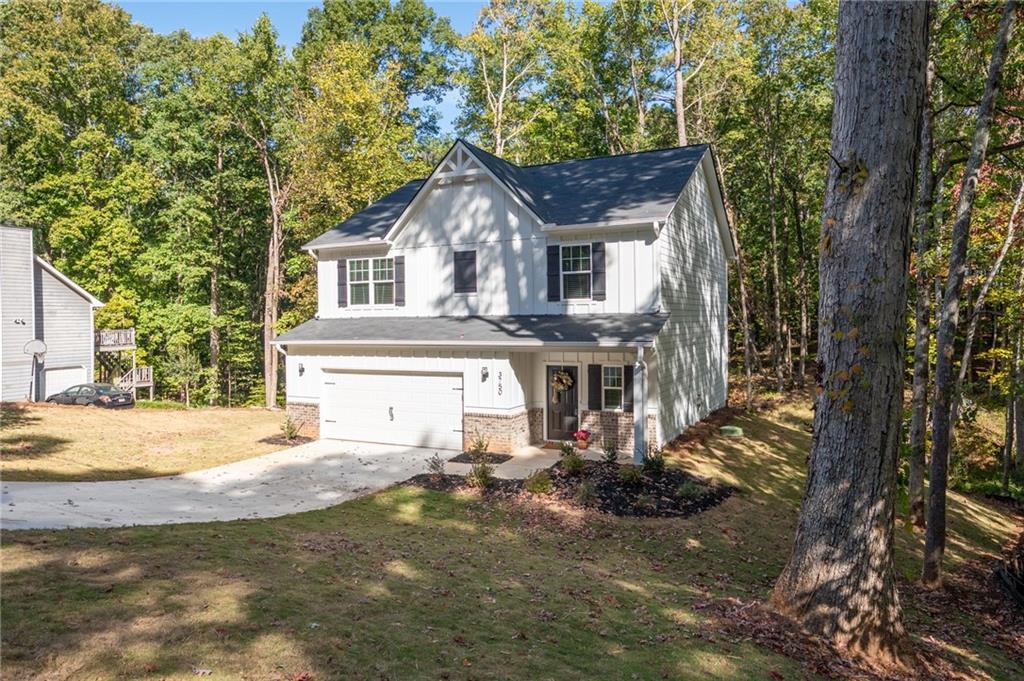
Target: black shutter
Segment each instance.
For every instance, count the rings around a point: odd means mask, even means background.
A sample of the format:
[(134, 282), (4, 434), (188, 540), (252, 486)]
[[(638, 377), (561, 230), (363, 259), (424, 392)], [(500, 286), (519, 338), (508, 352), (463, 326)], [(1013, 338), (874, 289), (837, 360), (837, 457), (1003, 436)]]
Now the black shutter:
[(454, 251), (454, 293), (473, 293), (477, 292), (477, 278), (476, 251)]
[(394, 302), (396, 306), (405, 306), (405, 256), (396, 256), (394, 259)]
[(339, 307), (347, 307), (348, 303), (347, 298), (347, 267), (345, 258), (337, 261), (337, 294)]
[(606, 299), (605, 255), (605, 244), (602, 242), (596, 242), (591, 244), (591, 266), (592, 278), (591, 295), (593, 300), (602, 301)]
[(588, 367), (588, 410), (602, 410), (602, 369), (601, 365), (591, 364)]
[(625, 365), (623, 375), (623, 398), (622, 402), (624, 411), (628, 412), (632, 412), (634, 403), (633, 394), (634, 365)]
[(560, 301), (560, 245), (549, 245), (547, 248), (547, 301)]

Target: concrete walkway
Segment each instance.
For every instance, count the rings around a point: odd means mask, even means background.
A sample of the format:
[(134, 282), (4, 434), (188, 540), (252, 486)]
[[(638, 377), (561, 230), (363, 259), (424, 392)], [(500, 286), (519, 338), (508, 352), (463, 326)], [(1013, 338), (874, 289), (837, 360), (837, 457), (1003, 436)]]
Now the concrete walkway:
[[(426, 471), (426, 461), (436, 450), (339, 441), (321, 440), (223, 466), (173, 476), (121, 481), (97, 482), (4, 482), (0, 488), (0, 525), (3, 529), (105, 527), (203, 522), (273, 517), (328, 507), (371, 493)], [(447, 459), (452, 452), (441, 452)]]

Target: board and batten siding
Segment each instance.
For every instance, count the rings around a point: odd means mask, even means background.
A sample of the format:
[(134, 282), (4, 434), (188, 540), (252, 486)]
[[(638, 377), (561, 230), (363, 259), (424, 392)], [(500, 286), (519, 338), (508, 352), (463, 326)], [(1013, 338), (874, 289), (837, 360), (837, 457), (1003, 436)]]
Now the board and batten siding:
[[(529, 356), (532, 360), (532, 388), (528, 393), (527, 407), (532, 408), (545, 408), (549, 398), (549, 388), (547, 381), (546, 367), (552, 365), (573, 365), (579, 368), (577, 379), (579, 383), (577, 392), (580, 412), (588, 409), (589, 379), (587, 367), (592, 364), (614, 366), (632, 366), (636, 362), (636, 351), (554, 351), (535, 352)], [(647, 414), (657, 414), (659, 396), (656, 357), (652, 352), (644, 356), (647, 367)]]
[(33, 279), (34, 259), (32, 243), (32, 230), (2, 225), (0, 229), (0, 310), (2, 346), (2, 401), (28, 400), (31, 376), (32, 356), (23, 354), (25, 345), (35, 337), (35, 318), (33, 297)]
[[(487, 176), (477, 176), (470, 182), (457, 182), (433, 187), (416, 208), (393, 245), (346, 251), (323, 249), (318, 252), (318, 313), (321, 318), (376, 316), (434, 316), (625, 313), (656, 311), (660, 305), (659, 293), (657, 241), (652, 230), (627, 230), (573, 233), (571, 237), (545, 234), (531, 215), (502, 186)], [(588, 244), (596, 241), (605, 242), (607, 291), (605, 301), (547, 301), (547, 244)], [(406, 299), (405, 306), (338, 306), (338, 258), (398, 256), (405, 255)], [(475, 250), (477, 254), (477, 291), (473, 293), (454, 293), (454, 255), (454, 251)]]
[[(49, 370), (76, 367), (84, 367), (86, 380), (93, 380), (94, 373), (93, 318), (94, 310), (91, 302), (69, 287), (48, 270), (37, 263), (35, 269), (37, 293), (36, 300), (36, 318), (37, 336), (47, 344), (45, 363), (40, 367), (42, 376)], [(39, 399), (45, 399), (47, 392), (52, 392), (40, 381)]]
[(658, 433), (660, 441), (667, 442), (710, 413), (726, 404), (728, 387), (727, 286), (727, 255), (722, 243), (708, 182), (717, 180), (708, 177), (706, 165), (702, 164), (684, 189), (659, 236), (661, 258), (660, 273), (663, 310), (670, 316), (655, 342), (659, 387)]
[(522, 412), (525, 407), (525, 397), (530, 377), (529, 367), (519, 353), (433, 349), (383, 349), (325, 345), (310, 347), (293, 346), (286, 359), (286, 390), (288, 403), (320, 404), (324, 371), (457, 374), (463, 376), (463, 404), (466, 412), (502, 415)]

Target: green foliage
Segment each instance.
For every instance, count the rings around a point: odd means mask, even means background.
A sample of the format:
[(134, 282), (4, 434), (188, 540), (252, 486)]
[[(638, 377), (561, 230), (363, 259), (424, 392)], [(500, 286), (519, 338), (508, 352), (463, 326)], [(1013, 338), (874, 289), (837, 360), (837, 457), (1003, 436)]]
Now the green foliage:
[(605, 441), (603, 448), (604, 453), (603, 456), (603, 460), (607, 463), (613, 464), (617, 462), (618, 458), (618, 448), (616, 443), (612, 441)]
[(642, 469), (644, 474), (653, 477), (659, 477), (664, 473), (666, 462), (664, 452), (658, 450), (648, 452), (644, 457), (642, 463)]
[(706, 492), (708, 488), (693, 480), (688, 480), (678, 486), (675, 493), (677, 498), (684, 501), (692, 501), (701, 498)]
[(439, 454), (435, 453), (427, 461), (427, 469), (430, 475), (437, 477), (440, 477), (444, 475), (446, 471), (446, 462)]
[(571, 442), (567, 441), (562, 441), (559, 445), (559, 449), (561, 457), (565, 457), (570, 455), (576, 453), (575, 446)]
[(478, 458), (472, 465), (470, 471), (466, 477), (466, 481), (470, 486), (481, 489), (486, 489), (492, 486), (494, 482), (494, 466), (488, 462), (485, 458)]
[(281, 426), (281, 431), (286, 440), (291, 441), (298, 437), (299, 431), (299, 425), (290, 417), (286, 416)]
[(589, 480), (583, 480), (576, 489), (574, 496), (574, 500), (581, 506), (589, 506), (593, 504), (596, 498), (596, 490), (593, 482)]
[(561, 462), (563, 469), (570, 475), (577, 475), (583, 471), (585, 464), (583, 457), (578, 453), (574, 451), (562, 457)]
[(634, 465), (622, 465), (618, 472), (619, 478), (622, 483), (629, 486), (635, 486), (640, 485), (643, 481), (643, 473), (641, 469)]
[(469, 450), (470, 454), (476, 457), (482, 456), (488, 452), (489, 446), (489, 440), (481, 434), (476, 434), (471, 442)]
[(544, 470), (539, 470), (530, 474), (526, 479), (524, 483), (525, 489), (532, 494), (543, 495), (550, 494), (553, 488), (552, 480), (549, 473)]

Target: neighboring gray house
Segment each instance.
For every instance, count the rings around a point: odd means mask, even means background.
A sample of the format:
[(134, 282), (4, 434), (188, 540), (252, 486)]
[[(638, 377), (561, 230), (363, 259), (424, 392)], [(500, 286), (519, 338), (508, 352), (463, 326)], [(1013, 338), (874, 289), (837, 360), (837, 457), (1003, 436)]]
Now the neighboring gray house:
[[(41, 399), (72, 385), (92, 381), (94, 373), (94, 339), (93, 324), (94, 310), (103, 304), (40, 257), (33, 255), (32, 229), (0, 225), (0, 330), (2, 350), (1, 400), (6, 401)], [(44, 342), (46, 351), (33, 376), (33, 358), (31, 341)]]
[(735, 255), (712, 154), (704, 145), (523, 167), (506, 162), (460, 139), (426, 179), (408, 183), (304, 246), (318, 260), (318, 315), (275, 340), (286, 356), (287, 408), (291, 416), (322, 437), (460, 450), (477, 434), (489, 438), (493, 451), (510, 451), (527, 444), (571, 439), (579, 426), (591, 430), (596, 445), (613, 440), (621, 450), (638, 452), (665, 443), (727, 401), (727, 261)]

